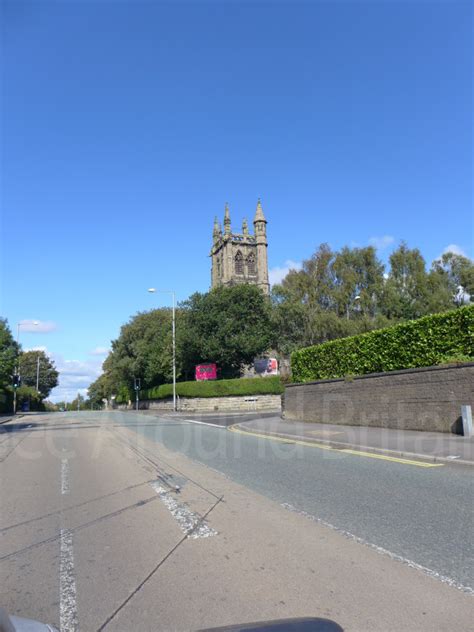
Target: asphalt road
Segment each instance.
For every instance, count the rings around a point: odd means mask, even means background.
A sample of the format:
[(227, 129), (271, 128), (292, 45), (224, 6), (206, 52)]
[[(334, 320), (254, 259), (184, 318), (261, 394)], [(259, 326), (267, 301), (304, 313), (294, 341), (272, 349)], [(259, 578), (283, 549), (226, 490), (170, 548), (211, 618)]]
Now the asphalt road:
[[(175, 418), (166, 424), (148, 418), (145, 424), (139, 414), (133, 421), (128, 413), (121, 419), (121, 423), (152, 440), (162, 443), (170, 450), (178, 451), (225, 474), (234, 480), (282, 504), (287, 505), (391, 553), (428, 569), (474, 591), (474, 473), (471, 468), (458, 466), (425, 467), (323, 450), (319, 448), (247, 435), (224, 432), (205, 425), (186, 422)], [(242, 423), (247, 416), (207, 417), (192, 417), (187, 418), (218, 424)]]
[(55, 624), (62, 631), (194, 630), (239, 622), (309, 616), (329, 617), (348, 631), (383, 630), (470, 630), (473, 612), (472, 533), (472, 469), (453, 466), (431, 467), (346, 454), (283, 441), (238, 434), (225, 426), (242, 418), (205, 417), (196, 423), (172, 416), (157, 418), (150, 414), (113, 412), (33, 416), (0, 426), (0, 604), (11, 613)]

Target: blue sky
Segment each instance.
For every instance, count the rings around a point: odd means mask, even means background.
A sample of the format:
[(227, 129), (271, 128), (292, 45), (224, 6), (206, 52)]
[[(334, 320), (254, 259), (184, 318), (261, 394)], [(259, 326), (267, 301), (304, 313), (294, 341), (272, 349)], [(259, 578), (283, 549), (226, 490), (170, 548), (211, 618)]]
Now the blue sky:
[(22, 325), (20, 338), (25, 348), (45, 347), (54, 357), (63, 375), (55, 396), (72, 396), (98, 374), (103, 354), (131, 314), (168, 302), (168, 297), (147, 294), (148, 286), (174, 288), (180, 301), (196, 290), (207, 291), (210, 280), (209, 252), (214, 214), (223, 215), (224, 202), (229, 201), (234, 227), (246, 216), (251, 221), (259, 195), (268, 220), (269, 264), (275, 280), (293, 263), (308, 257), (322, 241), (334, 246), (376, 244), (384, 261), (401, 239), (420, 249), (429, 263), (451, 244), (471, 257), (473, 253), (472, 178), (472, 3), (451, 1), (309, 2), (20, 2), (2, 2), (3, 103), (0, 310), (15, 331), (18, 321), (38, 320), (40, 325)]

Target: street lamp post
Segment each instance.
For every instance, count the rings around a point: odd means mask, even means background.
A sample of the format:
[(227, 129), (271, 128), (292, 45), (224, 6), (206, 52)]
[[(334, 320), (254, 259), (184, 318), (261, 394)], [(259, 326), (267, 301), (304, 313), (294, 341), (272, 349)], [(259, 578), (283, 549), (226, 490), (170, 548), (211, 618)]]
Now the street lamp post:
[(149, 288), (148, 292), (153, 293), (159, 292), (164, 293), (171, 294), (172, 298), (172, 353), (173, 387), (173, 410), (176, 411), (177, 410), (176, 403), (176, 341), (175, 318), (175, 292), (170, 290), (158, 290), (154, 288)]
[(39, 394), (39, 380), (40, 362), (40, 353), (38, 352), (37, 358), (37, 362), (36, 381), (36, 390)]

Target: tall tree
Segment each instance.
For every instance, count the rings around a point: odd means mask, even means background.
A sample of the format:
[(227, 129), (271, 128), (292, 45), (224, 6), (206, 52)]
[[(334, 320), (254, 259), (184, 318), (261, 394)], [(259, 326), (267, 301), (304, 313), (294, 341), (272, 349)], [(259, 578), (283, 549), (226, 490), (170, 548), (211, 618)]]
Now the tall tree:
[(110, 383), (110, 377), (108, 373), (103, 373), (92, 383), (90, 385), (88, 389), (88, 395), (89, 401), (96, 407), (103, 407), (103, 399), (107, 399), (112, 394), (113, 388), (113, 384)]
[[(101, 390), (108, 396), (122, 392), (132, 394), (134, 377), (140, 378), (143, 389), (171, 381), (172, 377), (172, 315), (170, 309), (163, 308), (140, 313), (131, 318), (129, 322), (122, 326), (119, 337), (112, 342), (112, 350), (104, 362), (103, 369), (107, 377), (101, 384)], [(182, 373), (182, 355), (178, 344), (178, 352), (176, 362), (178, 379)], [(178, 335), (182, 328), (182, 310), (178, 309), (176, 313), (176, 326)]]
[(382, 295), (384, 282), (384, 266), (377, 258), (375, 248), (371, 247), (361, 248), (352, 248), (345, 247), (336, 254), (332, 267), (334, 274), (334, 298), (338, 315), (347, 318), (364, 315), (375, 317)]
[(39, 378), (38, 383), (38, 391), (42, 399), (47, 398), (52, 390), (59, 384), (58, 380), (59, 374), (53, 361), (48, 357), (44, 351), (38, 350), (34, 350), (21, 353), (19, 361), (22, 384), (29, 387), (36, 388), (37, 381), (37, 377)]
[(17, 359), (18, 347), (13, 337), (7, 321), (6, 319), (0, 318), (0, 389), (4, 389), (12, 385), (12, 377)]
[(428, 299), (430, 291), (429, 287), (425, 261), (418, 249), (410, 249), (404, 242), (390, 255), (390, 271), (385, 286), (383, 305), (383, 310), (386, 316), (397, 319), (415, 319), (429, 312)]
[(219, 287), (205, 294), (195, 293), (184, 305), (186, 312), (186, 323), (184, 333), (187, 352), (186, 363), (191, 366), (203, 362), (216, 362), (225, 376), (237, 376), (243, 365), (251, 363), (256, 356), (268, 350), (272, 339), (270, 312), (270, 303), (259, 288), (251, 285), (244, 284), (231, 287)]
[(310, 259), (304, 261), (301, 271), (291, 271), (280, 284), (273, 288), (272, 296), (274, 308), (273, 315), (277, 341), (276, 349), (285, 355), (298, 347), (306, 346), (349, 335), (380, 326), (379, 307), (383, 293), (384, 277), (384, 265), (377, 259), (375, 250), (371, 247), (350, 249), (346, 247), (337, 253), (333, 252), (327, 244), (322, 244)]
[(431, 275), (436, 281), (440, 285), (445, 289), (454, 305), (459, 306), (473, 300), (474, 296), (474, 262), (466, 257), (452, 252), (448, 252), (432, 263)]

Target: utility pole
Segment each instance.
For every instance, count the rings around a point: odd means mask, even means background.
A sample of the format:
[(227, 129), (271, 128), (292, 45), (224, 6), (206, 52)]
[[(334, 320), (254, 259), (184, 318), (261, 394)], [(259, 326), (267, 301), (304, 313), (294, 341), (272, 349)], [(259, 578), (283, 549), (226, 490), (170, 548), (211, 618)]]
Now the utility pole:
[(17, 389), (19, 385), (20, 376), (19, 373), (19, 336), (21, 323), (18, 321), (17, 328), (17, 341), (16, 339), (17, 347), (17, 361), (16, 366), (14, 371), (13, 384), (14, 391), (13, 410), (13, 415), (17, 414), (16, 413), (17, 405)]

